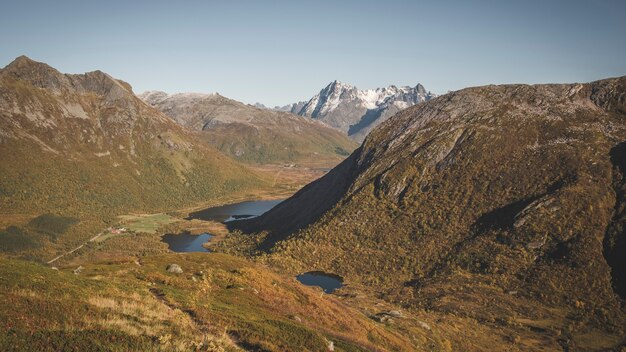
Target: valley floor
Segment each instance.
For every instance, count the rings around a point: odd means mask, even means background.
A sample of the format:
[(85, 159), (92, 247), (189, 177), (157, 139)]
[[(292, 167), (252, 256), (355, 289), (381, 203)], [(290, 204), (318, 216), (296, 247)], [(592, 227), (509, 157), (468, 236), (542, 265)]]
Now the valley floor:
[[(223, 251), (223, 246), (213, 247), (231, 234), (223, 224), (215, 221), (185, 220), (191, 212), (211, 206), (253, 199), (283, 199), (304, 185), (327, 171), (323, 166), (264, 165), (256, 167), (256, 171), (272, 175), (276, 181), (274, 187), (246, 194), (236, 194), (196, 206), (155, 214), (127, 214), (105, 223), (93, 221), (80, 228), (92, 230), (83, 234), (81, 242), (61, 241), (62, 245), (46, 247), (38, 252), (38, 257), (0, 255), (0, 328), (8, 333), (0, 338), (0, 350), (12, 351), (112, 350), (117, 351), (141, 350), (268, 351), (445, 351), (468, 350), (544, 351), (563, 350), (555, 331), (565, 331), (574, 320), (565, 317), (576, 312), (550, 311), (549, 304), (530, 314), (512, 301), (502, 317), (484, 316), (484, 321), (464, 313), (468, 309), (480, 309), (482, 301), (495, 297), (505, 304), (510, 293), (492, 292), (488, 282), (477, 284), (482, 278), (461, 273), (455, 278), (455, 288), (441, 287), (439, 292), (424, 293), (434, 297), (433, 307), (404, 307), (383, 287), (364, 287), (346, 278), (346, 286), (329, 295), (317, 287), (303, 286), (294, 279), (295, 272), (262, 257), (253, 259), (219, 253), (172, 253), (160, 237), (166, 233), (214, 234), (207, 248)], [(619, 343), (620, 337), (591, 330), (582, 335), (570, 337), (587, 350), (599, 350)], [(17, 222), (27, 228), (33, 221), (33, 216), (9, 214), (0, 217), (4, 228)], [(467, 302), (451, 301), (444, 293), (449, 290), (466, 291)], [(182, 273), (167, 272), (170, 264), (180, 265)]]
[[(76, 251), (60, 258), (52, 266), (1, 256), (0, 261), (1, 298), (0, 315), (5, 318), (2, 328), (9, 333), (0, 340), (3, 351), (110, 350), (182, 350), (232, 351), (243, 350), (276, 351), (328, 351), (331, 343), (335, 351), (396, 350), (453, 351), (462, 346), (464, 350), (560, 350), (550, 331), (558, 321), (530, 319), (498, 323), (496, 329), (488, 322), (481, 322), (463, 315), (468, 303), (448, 302), (448, 314), (424, 309), (404, 309), (381, 298), (374, 289), (353, 284), (348, 278), (346, 286), (327, 296), (319, 288), (300, 285), (288, 271), (276, 272), (271, 267), (239, 257), (217, 253), (171, 253), (160, 237), (165, 233), (216, 234), (209, 247), (229, 234), (224, 224), (210, 221), (184, 220), (189, 211), (179, 211), (174, 214), (137, 214), (122, 216), (114, 228), (125, 228), (127, 233), (115, 234), (106, 231)], [(617, 336), (597, 336), (592, 333), (585, 337), (592, 345), (602, 339), (615, 344)], [(183, 273), (171, 273), (166, 270), (171, 263), (182, 267)], [(466, 286), (459, 281), (458, 291)]]
[[(245, 194), (235, 194), (193, 207), (155, 214), (130, 214), (111, 219), (77, 219), (49, 214), (1, 214), (0, 223), (8, 234), (34, 233), (43, 237), (33, 247), (15, 248), (0, 255), (0, 311), (2, 330), (8, 332), (0, 337), (0, 349), (4, 351), (126, 350), (193, 350), (224, 351), (249, 350), (280, 351), (305, 349), (324, 351), (332, 348), (337, 351), (382, 350), (410, 350), (414, 344), (400, 331), (380, 325), (358, 311), (345, 305), (338, 296), (321, 294), (319, 289), (303, 286), (292, 277), (277, 274), (266, 267), (241, 258), (215, 253), (171, 253), (160, 237), (165, 233), (213, 233), (215, 243), (228, 234), (226, 227), (217, 221), (183, 220), (191, 211), (217, 205), (252, 199), (281, 199), (290, 195), (303, 185), (324, 174), (328, 166), (266, 165), (255, 167), (256, 171), (274, 177), (273, 187)], [(171, 263), (182, 267), (183, 273), (171, 273), (166, 270)]]

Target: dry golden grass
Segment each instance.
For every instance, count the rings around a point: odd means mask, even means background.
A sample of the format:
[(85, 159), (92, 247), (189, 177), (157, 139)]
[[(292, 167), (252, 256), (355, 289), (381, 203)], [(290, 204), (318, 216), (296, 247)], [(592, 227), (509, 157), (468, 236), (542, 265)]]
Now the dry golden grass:
[(155, 337), (159, 337), (165, 335), (171, 330), (170, 326), (175, 325), (182, 329), (190, 331), (196, 330), (193, 322), (188, 315), (179, 310), (173, 309), (151, 296), (140, 297), (136, 292), (125, 299), (116, 299), (100, 296), (89, 297), (86, 302), (107, 312), (105, 318), (90, 320), (90, 324), (94, 324), (104, 327), (115, 327), (131, 335), (146, 335)]

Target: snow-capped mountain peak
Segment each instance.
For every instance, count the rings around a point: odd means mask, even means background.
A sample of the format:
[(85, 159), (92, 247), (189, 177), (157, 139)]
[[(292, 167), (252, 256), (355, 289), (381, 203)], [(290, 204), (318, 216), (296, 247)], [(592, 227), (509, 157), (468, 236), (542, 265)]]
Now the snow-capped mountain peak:
[(391, 85), (387, 87), (361, 90), (352, 85), (336, 80), (329, 84), (307, 102), (298, 110), (294, 111), (294, 105), (291, 106), (292, 112), (320, 120), (344, 132), (358, 140), (362, 140), (371, 129), (400, 110), (430, 99), (434, 95), (426, 91), (422, 85), (417, 83), (416, 87)]

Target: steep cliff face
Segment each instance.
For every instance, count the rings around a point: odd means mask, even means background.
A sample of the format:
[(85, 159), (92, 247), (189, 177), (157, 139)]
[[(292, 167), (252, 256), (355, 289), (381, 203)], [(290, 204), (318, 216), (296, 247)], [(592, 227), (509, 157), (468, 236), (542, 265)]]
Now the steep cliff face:
[(31, 60), (26, 57), (20, 57), (0, 71), (0, 172), (3, 176), (0, 181), (0, 202), (2, 211), (35, 213), (43, 211), (64, 212), (75, 214), (99, 214), (121, 209), (158, 209), (217, 197), (240, 186), (244, 188), (264, 183), (258, 177), (214, 149), (161, 113), (145, 104), (133, 94), (130, 85), (99, 71), (82, 74), (63, 74), (48, 65)]
[(626, 77), (583, 84), (486, 86), (456, 91), (400, 112), (369, 134), (363, 145), (341, 165), (259, 219), (240, 223), (243, 230), (259, 232), (257, 248), (269, 253), (270, 260), (290, 271), (315, 269), (334, 272), (410, 309), (422, 309), (476, 320), (496, 334), (506, 330), (531, 332), (539, 345), (548, 348), (590, 350), (614, 347), (623, 342), (625, 321), (623, 307), (625, 262), (624, 144), (626, 140)]

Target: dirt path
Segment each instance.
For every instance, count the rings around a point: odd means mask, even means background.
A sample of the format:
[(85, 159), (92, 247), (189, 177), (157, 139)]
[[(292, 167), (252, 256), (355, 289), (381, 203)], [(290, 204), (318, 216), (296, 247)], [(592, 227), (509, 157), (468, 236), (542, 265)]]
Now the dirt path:
[(47, 262), (47, 264), (51, 264), (61, 258), (65, 256), (73, 253), (78, 250), (82, 248), (87, 244), (94, 241), (104, 234), (104, 230), (79, 246), (70, 251), (63, 253), (60, 255)]

